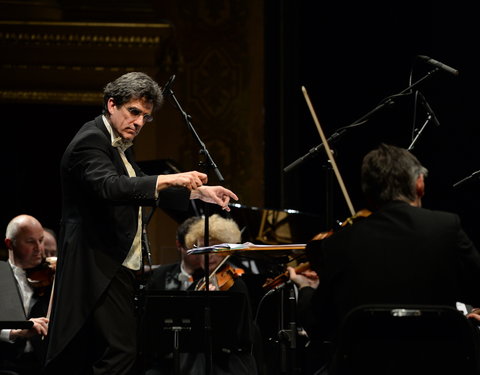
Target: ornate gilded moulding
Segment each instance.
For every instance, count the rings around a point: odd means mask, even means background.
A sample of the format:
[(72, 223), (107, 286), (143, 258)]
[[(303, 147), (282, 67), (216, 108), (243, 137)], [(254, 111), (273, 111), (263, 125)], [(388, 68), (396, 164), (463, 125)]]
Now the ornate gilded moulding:
[(38, 22), (0, 21), (0, 102), (37, 102), (87, 104), (98, 104), (104, 84), (126, 72), (139, 70), (155, 76), (159, 67), (169, 63), (169, 40), (172, 26), (168, 24), (64, 22)]

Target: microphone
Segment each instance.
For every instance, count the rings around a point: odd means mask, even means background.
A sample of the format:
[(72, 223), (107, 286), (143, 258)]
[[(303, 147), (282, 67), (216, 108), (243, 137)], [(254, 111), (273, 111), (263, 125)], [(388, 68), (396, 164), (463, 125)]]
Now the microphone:
[(161, 90), (161, 92), (163, 96), (167, 96), (171, 94), (171, 86), (172, 86), (175, 79), (175, 75), (172, 75), (167, 82), (163, 87)]
[(416, 56), (420, 59), (425, 61), (426, 63), (436, 67), (456, 76), (460, 75), (459, 74), (459, 71), (453, 68), (438, 61), (427, 56), (421, 55)]
[(436, 126), (440, 126), (440, 125), (439, 121), (434, 112), (427, 101), (423, 94), (419, 91), (417, 91), (417, 92), (420, 97), (421, 104), (423, 105), (431, 119)]

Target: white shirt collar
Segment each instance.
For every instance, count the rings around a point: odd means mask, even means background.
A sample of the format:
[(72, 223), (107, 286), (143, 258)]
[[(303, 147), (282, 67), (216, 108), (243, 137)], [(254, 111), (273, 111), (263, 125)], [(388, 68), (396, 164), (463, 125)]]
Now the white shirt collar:
[(131, 140), (126, 140), (120, 137), (118, 134), (111, 126), (105, 115), (101, 115), (106, 128), (109, 133), (111, 137), (111, 142), (112, 146), (121, 149), (123, 152), (134, 144)]
[(180, 265), (180, 271), (181, 271), (180, 273), (184, 275), (187, 279), (191, 277), (191, 275), (185, 270), (184, 266), (184, 262), (182, 261)]
[(26, 272), (23, 268), (19, 267), (12, 263), (10, 259), (8, 259), (8, 261), (15, 275), (19, 276), (23, 276), (23, 278), (25, 274), (26, 276)]

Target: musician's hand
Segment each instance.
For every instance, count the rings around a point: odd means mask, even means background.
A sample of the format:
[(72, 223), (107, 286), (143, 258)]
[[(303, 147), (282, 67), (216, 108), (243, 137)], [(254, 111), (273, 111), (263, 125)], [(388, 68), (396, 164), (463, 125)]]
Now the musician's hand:
[(480, 309), (478, 308), (473, 308), (471, 312), (466, 315), (467, 318), (471, 318), (476, 320), (480, 322)]
[(34, 323), (33, 327), (29, 329), (11, 330), (10, 335), (10, 340), (14, 341), (20, 339), (26, 340), (31, 338), (36, 335), (46, 336), (48, 332), (48, 325), (49, 319), (44, 317), (34, 318), (28, 319)]
[(319, 286), (320, 281), (318, 276), (316, 272), (312, 270), (307, 270), (298, 274), (293, 267), (286, 267), (289, 274), (289, 278), (300, 288), (307, 287), (311, 287), (315, 289)]
[(200, 199), (203, 201), (216, 204), (222, 207), (223, 210), (230, 211), (230, 207), (228, 205), (231, 199), (238, 200), (238, 198), (232, 191), (221, 186), (202, 186), (191, 191), (190, 199)]

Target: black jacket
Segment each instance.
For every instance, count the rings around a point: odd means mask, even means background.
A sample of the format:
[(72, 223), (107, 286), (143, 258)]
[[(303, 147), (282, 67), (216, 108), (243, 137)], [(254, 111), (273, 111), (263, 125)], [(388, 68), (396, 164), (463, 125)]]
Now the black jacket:
[(305, 290), (302, 295), (312, 300), (313, 314), (309, 316), (303, 313), (304, 325), (309, 328), (311, 336), (326, 340), (334, 340), (340, 324), (345, 316), (352, 308), (364, 304), (401, 304), (446, 305), (455, 307), (457, 301), (480, 307), (480, 294), (477, 287), (480, 276), (480, 254), (462, 229), (458, 215), (450, 213), (415, 207), (399, 200), (385, 205), (382, 209), (325, 239), (307, 244), (307, 254), (314, 270), (319, 274), (320, 284), (316, 292)]
[(47, 363), (55, 358), (77, 334), (111, 280), (121, 266), (131, 247), (137, 228), (139, 206), (157, 204), (162, 208), (175, 208), (184, 210), (188, 208), (190, 192), (183, 188), (172, 188), (161, 191), (156, 202), (155, 197), (156, 176), (146, 176), (134, 161), (131, 148), (126, 150), (126, 156), (136, 172), (137, 177), (130, 178), (117, 149), (111, 145), (111, 138), (102, 120), (102, 115), (86, 123), (78, 132), (68, 146), (61, 160), (62, 206), (62, 218), (59, 236), (59, 251), (55, 285), (54, 304), (49, 330), (49, 346), (47, 356)]

